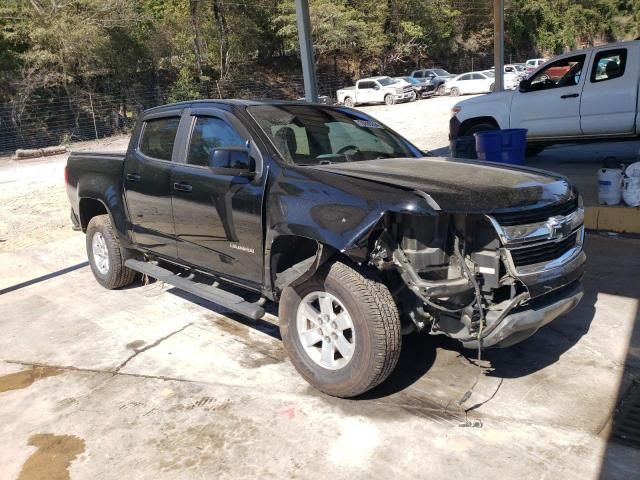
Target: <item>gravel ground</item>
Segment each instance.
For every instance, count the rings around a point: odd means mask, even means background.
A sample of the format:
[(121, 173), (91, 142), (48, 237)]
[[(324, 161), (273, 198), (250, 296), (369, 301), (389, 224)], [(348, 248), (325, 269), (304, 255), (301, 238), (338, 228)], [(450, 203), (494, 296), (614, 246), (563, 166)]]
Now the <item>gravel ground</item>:
[[(399, 104), (391, 106), (381, 105), (376, 105), (361, 107), (359, 109), (377, 118), (410, 140), (422, 149), (432, 151), (439, 154), (446, 155), (448, 151), (449, 140), (448, 139), (449, 123), (451, 108), (462, 99), (453, 97), (445, 96), (441, 97), (434, 97), (414, 102)], [(474, 96), (465, 96), (464, 99), (471, 98)]]

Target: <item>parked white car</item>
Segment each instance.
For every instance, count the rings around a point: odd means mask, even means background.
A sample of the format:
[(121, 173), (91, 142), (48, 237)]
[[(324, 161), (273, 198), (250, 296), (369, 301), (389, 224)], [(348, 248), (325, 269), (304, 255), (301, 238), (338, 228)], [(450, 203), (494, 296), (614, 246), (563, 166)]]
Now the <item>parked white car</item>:
[(495, 79), (493, 72), (489, 71), (485, 71), (483, 72), (470, 72), (459, 75), (444, 84), (445, 94), (449, 94), (452, 96), (457, 96), (469, 94), (489, 93), (489, 92), (493, 91)]
[(360, 104), (375, 103), (384, 103), (388, 105), (392, 105), (400, 101), (411, 101), (415, 96), (412, 86), (405, 81), (399, 82), (387, 76), (379, 76), (357, 80), (355, 87), (347, 87), (336, 91), (338, 103), (343, 104), (348, 107), (352, 107)]
[(546, 62), (527, 79), (521, 81), (518, 90), (496, 93), (459, 102), (453, 107), (450, 125), (450, 140), (478, 132), (495, 129), (518, 128), (528, 128), (529, 153), (533, 155), (553, 143), (619, 139), (637, 139), (640, 135), (640, 117), (638, 113), (638, 92), (640, 81), (640, 40), (606, 45), (564, 54)]

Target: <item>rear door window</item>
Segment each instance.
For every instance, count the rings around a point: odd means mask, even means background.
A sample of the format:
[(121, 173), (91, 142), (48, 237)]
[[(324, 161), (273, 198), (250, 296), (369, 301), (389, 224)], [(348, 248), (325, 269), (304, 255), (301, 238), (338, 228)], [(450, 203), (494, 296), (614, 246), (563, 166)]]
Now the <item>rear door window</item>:
[(597, 53), (593, 63), (590, 79), (592, 83), (615, 79), (623, 76), (626, 69), (627, 49), (618, 49), (614, 50), (609, 50)]
[(180, 119), (179, 117), (168, 117), (149, 120), (145, 122), (139, 145), (139, 151), (146, 156), (161, 160), (171, 161), (173, 149)]

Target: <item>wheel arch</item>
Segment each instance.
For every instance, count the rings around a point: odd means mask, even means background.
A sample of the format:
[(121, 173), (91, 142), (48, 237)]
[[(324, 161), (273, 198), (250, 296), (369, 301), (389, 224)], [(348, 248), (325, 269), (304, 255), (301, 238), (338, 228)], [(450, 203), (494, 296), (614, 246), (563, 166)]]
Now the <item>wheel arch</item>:
[(472, 128), (472, 127), (483, 123), (487, 123), (495, 125), (498, 129), (500, 128), (499, 124), (495, 118), (491, 116), (482, 116), (480, 117), (476, 117), (465, 120), (461, 123), (459, 130), (459, 136), (463, 136), (466, 135), (467, 131)]
[(108, 214), (113, 222), (111, 214), (103, 201), (95, 198), (85, 197), (79, 199), (79, 218), (82, 231), (86, 233), (87, 227), (91, 219), (99, 215)]
[(334, 248), (313, 238), (296, 235), (283, 234), (276, 237), (270, 247), (267, 262), (270, 282), (277, 296), (285, 287), (300, 283), (312, 276), (321, 266), (333, 257), (339, 255), (338, 251)]

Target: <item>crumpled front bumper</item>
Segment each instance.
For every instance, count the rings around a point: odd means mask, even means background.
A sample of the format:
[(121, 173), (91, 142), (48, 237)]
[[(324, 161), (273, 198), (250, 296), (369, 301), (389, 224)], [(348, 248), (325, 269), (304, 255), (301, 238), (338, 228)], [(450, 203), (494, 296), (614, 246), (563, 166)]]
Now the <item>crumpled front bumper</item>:
[[(486, 316), (487, 330), (492, 329), (482, 340), (482, 346), (501, 348), (507, 347), (526, 339), (535, 333), (540, 328), (558, 317), (571, 311), (579, 302), (583, 296), (583, 289), (581, 280), (577, 280), (572, 284), (548, 294), (530, 301), (521, 307), (517, 308), (500, 320), (500, 311), (489, 312)], [(464, 347), (476, 349), (478, 345), (478, 339), (463, 341)], [(499, 319), (499, 324), (494, 327), (494, 323)]]

